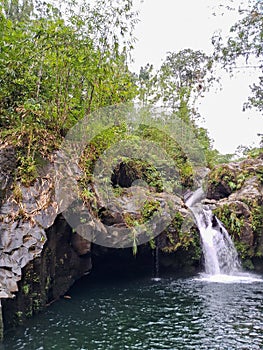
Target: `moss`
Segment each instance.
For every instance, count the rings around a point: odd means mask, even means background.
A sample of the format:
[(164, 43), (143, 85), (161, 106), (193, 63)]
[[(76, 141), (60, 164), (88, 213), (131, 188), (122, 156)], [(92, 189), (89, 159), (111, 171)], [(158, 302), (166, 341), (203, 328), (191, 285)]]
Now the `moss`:
[(251, 208), (251, 212), (252, 220), (251, 224), (253, 231), (255, 239), (254, 238), (255, 250), (255, 256), (258, 257), (262, 257), (263, 255), (263, 206), (261, 205), (256, 205)]
[(17, 311), (15, 315), (15, 322), (17, 325), (21, 325), (23, 322), (24, 317), (23, 316), (23, 312), (21, 311)]
[(19, 160), (19, 165), (17, 169), (17, 179), (21, 181), (22, 184), (26, 186), (30, 186), (36, 179), (38, 176), (37, 168), (35, 159), (31, 156), (21, 156)]
[(141, 213), (143, 221), (145, 221), (151, 218), (153, 214), (159, 210), (160, 208), (160, 202), (156, 200), (146, 200), (141, 210)]
[(62, 139), (60, 135), (56, 135), (55, 131), (51, 132), (40, 123), (34, 122), (33, 121), (22, 126), (21, 124), (12, 126), (12, 128), (4, 128), (0, 130), (0, 138), (9, 144), (13, 145), (15, 149), (17, 158), (17, 167), (14, 175), (16, 179), (26, 186), (30, 186), (35, 181), (39, 174), (39, 169), (43, 167), (50, 158), (50, 154), (59, 147)]
[(229, 167), (229, 165), (223, 165), (215, 167), (215, 169), (210, 172), (208, 180), (208, 187), (214, 188), (214, 192), (217, 188), (221, 188), (223, 186), (228, 195), (242, 188), (246, 180), (252, 177), (257, 176), (259, 183), (263, 184), (263, 167), (258, 167), (252, 168), (250, 163), (246, 163), (246, 161), (240, 163), (240, 166), (238, 170), (235, 170)]
[(171, 224), (165, 232), (168, 241), (167, 242), (166, 246), (161, 249), (166, 253), (170, 253), (178, 251), (180, 249), (185, 252), (189, 252), (188, 257), (192, 260), (200, 260), (202, 251), (200, 244), (200, 238), (198, 230), (194, 227), (188, 230), (187, 231), (183, 230), (183, 224), (186, 219), (179, 211), (175, 215)]
[(251, 259), (245, 259), (242, 263), (243, 268), (249, 270), (254, 270), (255, 268), (253, 263)]
[(13, 196), (16, 202), (19, 203), (22, 201), (23, 197), (21, 188), (18, 182), (14, 182), (13, 187)]
[(229, 232), (232, 237), (239, 238), (241, 233), (241, 231), (244, 226), (244, 218), (240, 217), (236, 214), (235, 209), (236, 209), (235, 204), (229, 205), (226, 204), (222, 206), (217, 208), (212, 212), (222, 221), (222, 222)]
[(136, 217), (130, 213), (127, 213), (127, 212), (123, 214), (123, 216), (124, 220), (128, 227), (132, 227), (137, 226), (139, 225), (141, 220), (140, 218)]
[(251, 258), (253, 254), (251, 251), (251, 247), (245, 243), (241, 241), (237, 240), (234, 240), (234, 244), (236, 249), (238, 253), (239, 258), (242, 260), (242, 264), (247, 260), (245, 259)]
[(30, 285), (29, 284), (25, 284), (24, 286), (23, 284), (22, 290), (25, 295), (28, 295), (30, 291)]
[[(83, 188), (87, 188), (87, 183), (92, 183), (94, 170), (97, 161), (102, 154), (112, 146), (122, 142), (121, 147), (123, 148), (128, 147), (133, 149), (133, 153), (138, 154), (138, 159), (133, 158), (112, 156), (113, 158), (109, 160), (109, 167), (116, 162), (116, 167), (113, 171), (113, 175), (111, 179), (113, 186), (118, 187), (130, 187), (134, 180), (141, 179), (158, 192), (162, 192), (167, 185), (169, 188), (186, 187), (192, 187), (194, 172), (191, 164), (188, 160), (181, 147), (177, 144), (175, 140), (171, 138), (165, 133), (156, 128), (145, 125), (140, 125), (137, 131), (132, 134), (129, 131), (129, 126), (124, 123), (120, 123), (98, 133), (87, 146), (83, 154), (79, 165), (85, 170), (85, 175), (82, 180)], [(153, 143), (163, 149), (171, 160), (162, 160), (158, 159), (158, 168), (148, 160), (144, 159), (145, 153), (141, 141), (142, 139)], [(178, 170), (178, 178), (174, 179), (170, 174), (174, 173), (174, 162)], [(119, 179), (121, 171), (123, 171), (123, 176), (127, 179), (121, 182), (129, 182), (126, 184), (121, 184)], [(144, 155), (140, 158), (140, 154)], [(172, 159), (173, 164), (170, 163)]]
[[(248, 213), (246, 214), (246, 218), (241, 214), (237, 204), (233, 202), (219, 207), (213, 211), (216, 216), (220, 219), (228, 231), (230, 235), (234, 240), (235, 246), (238, 252), (240, 258), (244, 261), (253, 257), (263, 257), (263, 206), (259, 204), (258, 199), (246, 198), (242, 201), (247, 207)], [(242, 231), (245, 226), (245, 222), (248, 227), (252, 228), (254, 239), (253, 246), (250, 246), (244, 242), (241, 241), (242, 237)]]

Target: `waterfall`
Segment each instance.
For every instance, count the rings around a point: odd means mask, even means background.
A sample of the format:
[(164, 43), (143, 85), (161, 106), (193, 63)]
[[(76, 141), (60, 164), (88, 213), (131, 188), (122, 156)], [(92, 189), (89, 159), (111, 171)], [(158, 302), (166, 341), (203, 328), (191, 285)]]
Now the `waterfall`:
[(159, 279), (159, 249), (157, 245), (156, 248), (154, 250), (154, 278), (155, 280)]
[(187, 199), (186, 204), (193, 213), (196, 223), (200, 232), (201, 240), (205, 263), (205, 272), (210, 275), (217, 275), (221, 274), (228, 275), (232, 275), (240, 270), (240, 265), (238, 259), (238, 255), (233, 243), (227, 231), (223, 225), (219, 220), (206, 205), (202, 205), (201, 201), (204, 197), (204, 193), (202, 189), (198, 189)]
[(155, 247), (153, 251), (153, 280), (155, 281), (159, 281), (161, 280), (159, 270), (160, 265), (159, 258), (159, 239), (158, 235), (155, 239)]

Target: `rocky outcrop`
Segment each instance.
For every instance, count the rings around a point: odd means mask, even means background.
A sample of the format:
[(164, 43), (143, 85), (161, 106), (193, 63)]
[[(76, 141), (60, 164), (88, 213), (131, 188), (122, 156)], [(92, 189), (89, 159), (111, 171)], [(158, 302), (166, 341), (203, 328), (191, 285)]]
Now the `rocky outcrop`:
[(76, 244), (76, 233), (73, 233), (70, 227), (62, 216), (58, 215), (53, 226), (46, 230), (46, 234), (47, 240), (40, 254), (26, 264), (22, 269), (21, 279), (17, 284), (17, 291), (12, 299), (3, 299), (3, 321), (6, 328), (23, 323), (24, 320), (56, 300), (67, 292), (70, 287), (77, 279), (90, 272), (91, 268), (91, 262), (90, 251), (85, 248), (81, 245)]
[[(82, 230), (75, 232), (60, 213), (70, 204), (71, 194), (67, 182), (63, 183), (65, 196), (64, 209), (58, 208), (55, 193), (56, 180), (60, 183), (60, 177), (55, 177), (53, 171), (54, 165), (49, 161), (41, 170), (41, 175), (29, 186), (25, 186), (13, 177), (16, 166), (16, 158), (14, 149), (5, 143), (0, 146), (0, 196), (0, 300), (2, 301), (3, 323), (6, 328), (23, 322), (25, 318), (29, 317), (62, 296), (76, 280), (91, 270), (91, 257), (92, 247), (89, 239), (96, 234), (98, 240), (102, 238), (106, 247), (124, 247), (128, 244), (131, 253), (131, 238), (129, 234), (138, 227), (145, 227), (140, 236), (134, 239), (133, 250), (137, 250), (136, 244), (146, 243), (140, 251), (142, 255), (151, 256), (151, 250), (157, 245), (162, 252), (161, 259), (165, 265), (180, 268), (185, 264), (184, 251), (189, 253), (189, 266), (194, 264), (190, 256), (195, 255), (195, 262), (200, 259), (199, 235), (196, 230), (188, 228), (194, 226), (193, 221), (187, 221), (191, 217), (181, 198), (172, 194), (161, 192), (161, 187), (156, 189), (146, 184), (144, 176), (145, 168), (128, 172), (121, 167), (114, 173), (117, 178), (112, 178), (113, 194), (114, 199), (106, 204), (94, 185), (90, 201), (85, 204), (90, 212), (88, 216), (75, 218), (81, 224), (86, 221)], [(75, 174), (78, 179), (81, 172), (76, 163), (71, 168), (58, 151), (58, 161), (63, 161), (62, 172), (67, 172), (67, 180)], [(81, 200), (73, 209), (82, 210), (84, 204)], [(108, 248), (98, 250), (107, 254)], [(151, 232), (158, 232), (158, 240)], [(0, 316), (0, 334), (2, 321)], [(185, 225), (186, 221), (191, 225)]]
[[(115, 204), (111, 204), (107, 210), (100, 209), (100, 217), (103, 223), (115, 227), (132, 227), (145, 224), (146, 226), (154, 217), (155, 213), (162, 212), (156, 223), (151, 226), (150, 233), (155, 234), (154, 230), (159, 224), (163, 231), (159, 234), (150, 236), (148, 231), (147, 244), (137, 248), (140, 254), (143, 250), (143, 254), (147, 253), (147, 246), (152, 250), (158, 247), (159, 251), (159, 259), (160, 267), (166, 270), (172, 270), (177, 273), (184, 272), (193, 272), (199, 270), (202, 253), (200, 243), (199, 233), (189, 210), (185, 205), (182, 199), (176, 195), (162, 192), (158, 193), (150, 190), (150, 187), (134, 186), (130, 188), (123, 188), (121, 194), (116, 199)], [(138, 236), (138, 243), (141, 237)], [(148, 240), (151, 240), (149, 245)]]
[[(95, 249), (96, 260), (116, 248), (129, 246), (130, 251), (137, 252), (137, 244), (144, 243), (138, 250), (148, 258), (151, 254), (149, 250), (158, 247), (160, 254), (160, 263), (166, 268), (171, 267), (179, 271), (185, 269), (198, 268), (201, 258), (201, 252), (199, 235), (189, 210), (180, 197), (172, 193), (162, 192), (162, 187), (152, 187), (144, 173), (146, 169), (119, 166), (114, 170), (111, 180), (111, 195), (110, 200), (93, 184), (85, 191), (89, 194), (88, 201), (75, 201), (73, 207), (73, 218), (80, 229), (77, 234), (70, 226), (69, 218), (64, 211), (65, 218), (59, 213), (70, 206), (72, 194), (70, 190), (72, 183), (68, 182), (74, 174), (79, 180), (81, 172), (77, 164), (68, 165), (68, 161), (58, 152), (58, 161), (63, 161), (62, 172), (67, 172), (66, 180), (62, 185), (65, 202), (61, 204), (63, 209), (59, 208), (54, 194), (55, 178), (59, 184), (62, 178), (54, 176), (52, 163), (48, 163), (41, 170), (41, 175), (31, 186), (25, 187), (18, 181), (14, 181), (13, 175), (16, 164), (15, 151), (10, 145), (2, 144), (0, 148), (0, 223), (0, 299), (2, 300), (3, 322), (6, 327), (21, 323), (25, 318), (42, 309), (64, 294), (76, 280), (91, 270), (92, 240), (100, 244), (103, 239), (104, 247)], [(210, 204), (216, 214), (225, 225), (234, 240), (240, 256), (247, 267), (262, 267), (263, 247), (263, 160), (259, 158), (218, 166), (207, 175), (207, 196), (205, 202)], [(199, 183), (208, 171), (204, 168)], [(131, 238), (134, 232), (140, 232), (139, 236)], [(120, 249), (116, 256), (122, 254), (125, 250)], [(153, 181), (159, 183), (158, 175)], [(84, 216), (77, 215), (80, 211)]]
[(14, 148), (6, 143), (1, 143), (0, 141), (0, 207), (7, 195), (13, 180), (13, 174), (14, 170), (16, 167), (16, 159), (15, 152)]
[(210, 203), (214, 209), (214, 212), (225, 225), (234, 240), (241, 259), (242, 259), (245, 267), (262, 269), (263, 245), (263, 160), (261, 156), (255, 159), (247, 159), (240, 162), (227, 164), (218, 166), (209, 173), (207, 184), (207, 198), (206, 203)]
[(46, 175), (41, 178), (37, 179), (33, 186), (27, 187), (22, 186), (19, 182), (14, 182), (9, 186), (12, 190), (0, 208), (0, 220), (1, 224), (0, 233), (0, 247), (1, 251), (0, 264), (0, 298), (7, 298), (12, 297), (13, 293), (18, 291), (17, 282), (20, 281), (22, 274), (22, 269), (32, 260), (40, 255), (46, 240), (46, 234), (45, 230), (52, 225), (57, 215), (57, 210), (56, 205), (52, 200), (53, 183), (47, 169)]
[(6, 144), (1, 144), (0, 151), (0, 187), (1, 191), (0, 214), (0, 300), (2, 299), (3, 318), (5, 327), (13, 325), (23, 321), (25, 317), (31, 315), (53, 300), (64, 294), (75, 280), (91, 269), (90, 252), (90, 243), (83, 239), (78, 234), (74, 233), (63, 217), (58, 214), (58, 207), (54, 197), (54, 177), (52, 173), (52, 164), (50, 163), (41, 170), (41, 175), (31, 186), (25, 187), (20, 181), (15, 181), (13, 176), (16, 165), (16, 160), (14, 148)]

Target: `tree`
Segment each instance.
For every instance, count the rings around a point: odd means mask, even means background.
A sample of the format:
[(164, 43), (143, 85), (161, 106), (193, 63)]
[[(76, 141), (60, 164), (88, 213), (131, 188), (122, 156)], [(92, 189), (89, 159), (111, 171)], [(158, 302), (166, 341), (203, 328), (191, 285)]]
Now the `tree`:
[[(133, 21), (132, 3), (128, 0), (124, 1), (118, 12), (114, 14), (117, 4), (112, 1), (100, 0), (100, 4), (104, 4), (99, 13), (95, 6), (89, 13), (79, 12), (73, 0), (66, 2), (69, 6), (63, 16), (61, 10), (56, 8), (47, 2), (42, 12), (34, 8), (29, 16), (16, 17), (16, 13), (26, 13), (26, 11), (9, 11), (9, 16), (1, 6), (0, 9), (0, 136), (17, 145), (21, 152), (20, 161), (21, 166), (27, 164), (30, 170), (40, 154), (45, 157), (58, 143), (65, 134), (79, 119), (102, 106), (130, 101), (136, 94), (136, 88), (133, 76), (127, 66), (127, 52), (130, 48), (128, 41), (131, 40), (132, 31), (129, 27), (129, 19)], [(16, 1), (10, 0), (4, 3), (8, 5)], [(120, 26), (114, 21), (119, 18)], [(102, 21), (104, 13), (108, 18)], [(119, 30), (123, 32), (122, 38), (119, 35)], [(125, 13), (128, 21), (124, 23)], [(107, 32), (107, 23), (111, 29)], [(130, 5), (125, 8), (124, 3)], [(23, 2), (18, 2), (19, 7)], [(40, 4), (40, 0), (34, 3)]]
[(195, 109), (193, 108), (198, 97), (202, 95), (205, 90), (207, 90), (214, 81), (212, 59), (200, 51), (194, 51), (190, 49), (186, 49), (176, 53), (169, 53), (161, 67), (158, 75), (160, 99), (165, 106), (169, 107), (174, 111), (178, 111), (180, 118), (188, 122), (195, 112)]
[[(171, 112), (167, 119), (172, 119), (174, 115), (183, 121), (183, 124), (177, 123), (180, 130), (185, 122), (201, 146), (206, 157), (208, 166), (212, 165), (218, 155), (216, 151), (212, 150), (212, 141), (209, 137), (207, 130), (198, 127), (196, 123), (196, 119), (199, 115), (196, 106), (197, 99), (211, 86), (216, 79), (213, 75), (213, 62), (211, 58), (200, 51), (194, 51), (190, 49), (186, 49), (179, 52), (169, 53), (166, 58), (159, 71), (156, 74), (152, 65), (148, 64), (144, 67), (141, 67), (137, 82), (138, 82), (139, 98), (143, 105), (150, 108), (153, 106), (162, 106), (167, 108)], [(163, 120), (168, 124), (169, 120)]]
[(23, 1), (15, 0), (3, 0), (2, 3), (2, 7), (6, 17), (7, 18), (13, 21), (20, 21), (24, 20), (29, 19), (34, 7), (33, 2), (33, 0), (21, 0)]
[[(77, 13), (71, 12), (65, 19), (61, 18), (59, 10), (52, 12), (51, 17), (27, 18), (18, 22), (8, 19), (3, 10), (2, 16), (6, 23), (5, 30), (1, 33), (0, 72), (0, 107), (3, 112), (1, 124), (5, 123), (11, 125), (17, 114), (29, 117), (29, 115), (41, 115), (41, 123), (48, 123), (49, 127), (68, 128), (77, 120), (98, 107), (130, 100), (135, 94), (135, 87), (132, 76), (127, 67), (127, 57), (124, 51), (124, 45), (119, 51), (119, 38), (116, 32), (120, 29), (123, 33), (123, 38), (127, 38), (124, 32), (128, 29), (129, 23), (124, 24), (123, 19), (126, 10), (127, 19), (133, 20), (133, 13), (131, 9), (131, 1), (124, 1), (130, 6), (121, 8), (114, 18), (119, 20), (120, 28), (115, 22), (115, 33), (112, 27), (113, 13), (117, 5), (100, 0), (100, 4), (104, 3), (104, 7), (100, 14), (97, 7), (88, 13)], [(101, 25), (104, 12), (110, 22), (104, 21)], [(15, 1), (6, 1), (6, 5), (11, 6)], [(107, 30), (107, 23), (111, 27), (110, 34)]]
[(215, 49), (215, 59), (220, 62), (227, 69), (231, 71), (236, 68), (241, 59), (245, 60), (244, 67), (251, 67), (259, 70), (261, 75), (258, 82), (251, 86), (252, 95), (249, 98), (247, 103), (245, 103), (244, 108), (250, 108), (254, 107), (260, 111), (263, 111), (263, 4), (261, 0), (247, 0), (249, 1), (239, 3), (238, 11), (240, 15), (240, 19), (236, 24), (231, 27), (229, 36), (226, 41), (218, 34), (213, 37), (213, 42)]
[(156, 101), (156, 95), (158, 87), (157, 82), (158, 84), (157, 76), (155, 72), (154, 73), (154, 68), (152, 64), (148, 64), (144, 67), (142, 67), (141, 66), (139, 75), (137, 81), (138, 79), (138, 85), (139, 99), (142, 103), (143, 106), (146, 106), (152, 104)]

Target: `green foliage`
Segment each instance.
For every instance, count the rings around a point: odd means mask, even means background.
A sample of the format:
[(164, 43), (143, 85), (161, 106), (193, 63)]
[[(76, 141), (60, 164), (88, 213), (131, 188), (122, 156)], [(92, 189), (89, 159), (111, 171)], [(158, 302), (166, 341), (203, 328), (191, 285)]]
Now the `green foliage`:
[(199, 260), (202, 254), (202, 250), (200, 244), (200, 239), (198, 230), (191, 228), (190, 230), (184, 231), (182, 229), (183, 222), (188, 219), (185, 219), (180, 212), (176, 212), (174, 216), (173, 220), (171, 224), (165, 232), (168, 239), (167, 245), (162, 249), (164, 252), (171, 253), (176, 251), (179, 249), (183, 249), (184, 252), (189, 251), (192, 253), (190, 255), (192, 260)]
[[(85, 175), (81, 181), (83, 188), (86, 188), (88, 183), (92, 183), (95, 164), (102, 155), (114, 145), (115, 150), (120, 146), (120, 150), (127, 149), (132, 149), (138, 158), (130, 158), (126, 156), (120, 156), (119, 152), (114, 152), (114, 154), (107, 153), (107, 161), (104, 165), (103, 173), (105, 174), (105, 181), (110, 181), (115, 188), (115, 193), (119, 196), (122, 191), (120, 187), (130, 187), (134, 181), (139, 180), (146, 182), (152, 191), (161, 192), (166, 188), (176, 191), (176, 190), (191, 186), (193, 182), (193, 166), (184, 153), (181, 147), (166, 133), (154, 127), (147, 125), (141, 124), (130, 134), (130, 129), (132, 126), (120, 121), (117, 125), (104, 129), (98, 126), (96, 136), (90, 141), (82, 155), (80, 166), (85, 170)], [(145, 147), (149, 147), (147, 142), (153, 142), (165, 150), (169, 158), (158, 159), (157, 165), (155, 160), (145, 159), (145, 156), (148, 152), (148, 148), (144, 149), (141, 140), (147, 141)], [(170, 175), (174, 173), (174, 163), (177, 166), (179, 173), (177, 178)], [(120, 183), (118, 178), (122, 178), (122, 182), (127, 182), (126, 184)], [(115, 168), (112, 168), (112, 164), (116, 164)]]
[(97, 133), (96, 135), (87, 146), (84, 151), (82, 157), (80, 164), (85, 170), (86, 181), (92, 181), (92, 176), (94, 169), (95, 164), (97, 160), (103, 153), (105, 151), (113, 145), (124, 138), (126, 134), (127, 128), (126, 124), (122, 124), (114, 126), (102, 131)]
[(141, 213), (143, 220), (149, 220), (156, 211), (157, 213), (160, 208), (160, 202), (156, 200), (146, 200), (141, 210)]
[(238, 61), (240, 64), (240, 58), (243, 58), (245, 65), (254, 67), (256, 69), (260, 70), (259, 82), (254, 84), (251, 86), (252, 94), (249, 98), (247, 103), (245, 103), (244, 108), (251, 108), (253, 107), (261, 111), (263, 110), (263, 79), (262, 75), (263, 71), (263, 63), (262, 59), (263, 55), (263, 5), (261, 0), (249, 0), (240, 5), (238, 10), (240, 15), (240, 20), (236, 22), (236, 24), (231, 27), (227, 43), (220, 34), (213, 37), (213, 42), (215, 49), (215, 59), (221, 62), (224, 67), (233, 71)]
[(0, 124), (0, 137), (18, 147), (20, 168), (18, 176), (30, 183), (36, 175), (36, 163), (39, 156), (46, 158), (53, 149), (57, 147), (62, 137), (75, 123), (89, 113), (102, 106), (115, 104), (131, 100), (136, 95), (136, 88), (132, 74), (128, 71), (126, 50), (132, 47), (132, 33), (136, 19), (136, 13), (132, 11), (132, 2), (128, 0), (119, 5), (102, 0), (98, 1), (94, 7), (83, 3), (81, 12), (76, 8), (73, 1), (67, 1), (68, 9), (66, 14), (48, 3), (40, 1), (24, 1), (6, 0), (0, 8)]
[[(259, 166), (254, 168), (252, 167), (250, 163), (242, 162), (241, 165), (241, 171), (235, 171), (231, 166), (225, 165), (220, 165), (213, 168), (208, 177), (208, 183), (213, 187), (211, 188), (223, 187), (227, 193), (224, 194), (228, 195), (232, 193), (241, 189), (244, 184), (248, 179), (253, 177), (257, 177), (259, 185), (263, 183), (263, 168)], [(255, 156), (258, 154), (257, 151)]]
[(263, 148), (261, 147), (259, 148), (252, 148), (247, 150), (245, 154), (250, 158), (257, 158), (261, 156), (263, 156)]
[(138, 78), (138, 88), (139, 96), (138, 94), (139, 99), (142, 103), (143, 106), (148, 106), (156, 102), (158, 93), (158, 81), (157, 76), (154, 72), (154, 70), (153, 65), (148, 64), (144, 67), (141, 67), (140, 72)]
[(173, 110), (178, 112), (180, 118), (185, 121), (189, 122), (192, 109), (192, 106), (196, 100), (212, 83), (215, 79), (212, 73), (212, 59), (200, 51), (194, 51), (190, 49), (186, 49), (176, 53), (169, 53), (161, 67), (158, 77), (159, 85), (159, 97), (164, 105), (172, 108)]
[(207, 130), (201, 127), (196, 127), (195, 130), (195, 134), (200, 145), (205, 155), (207, 165), (209, 168), (213, 168), (216, 165), (220, 163), (224, 163), (229, 162), (232, 157), (232, 155), (221, 155), (217, 150), (213, 149), (213, 140), (209, 137), (208, 132)]
[[(253, 231), (254, 239), (253, 247), (249, 246), (243, 239), (245, 238), (241, 235), (245, 225), (245, 218), (239, 213), (238, 209), (233, 202), (230, 206), (226, 204), (214, 210), (215, 215), (221, 220), (231, 236), (234, 240), (235, 246), (237, 250), (240, 257), (245, 265), (250, 265), (251, 262), (249, 258), (256, 257), (261, 257), (263, 254), (262, 246), (263, 214), (263, 210), (262, 206), (258, 204), (256, 200), (251, 200), (247, 201), (244, 201), (247, 205), (251, 214), (246, 220), (247, 224), (251, 227)], [(251, 268), (252, 266), (248, 266), (246, 267)]]
[(252, 257), (251, 251), (251, 247), (249, 247), (246, 243), (236, 239), (235, 238), (234, 243), (235, 247), (238, 253), (238, 255), (242, 262), (243, 267), (246, 268), (253, 269), (253, 267), (248, 263), (252, 261), (248, 258)]
[(32, 0), (21, 0), (23, 1), (15, 0), (3, 0), (2, 3), (2, 7), (4, 11), (6, 17), (14, 21), (19, 21), (28, 20), (32, 14), (34, 6)]
[(208, 181), (215, 186), (217, 186), (223, 183), (224, 185), (229, 187), (231, 191), (230, 192), (235, 190), (236, 188), (236, 176), (235, 172), (230, 169), (227, 165), (220, 165), (216, 167), (209, 173), (209, 177)]
[(212, 166), (216, 161), (216, 157), (218, 152), (212, 149), (212, 141), (209, 137), (207, 131), (203, 128), (199, 128), (195, 122), (199, 115), (197, 111), (196, 104), (197, 100), (216, 80), (213, 74), (213, 63), (211, 58), (200, 51), (194, 51), (190, 49), (186, 49), (179, 52), (169, 53), (166, 58), (159, 71), (155, 73), (153, 66), (149, 64), (141, 68), (137, 81), (138, 82), (139, 99), (144, 107), (147, 103), (149, 108), (153, 105), (161, 105), (172, 111), (176, 117), (183, 121), (187, 125), (194, 130), (194, 133), (206, 157), (208, 166)]
[(247, 258), (247, 260), (246, 258), (243, 262), (242, 260), (242, 265), (244, 269), (250, 270), (254, 270), (255, 268), (253, 263), (252, 260)]
[[(191, 187), (193, 179), (193, 169), (192, 165), (187, 157), (187, 156), (181, 146), (174, 139), (169, 136), (168, 137), (169, 133), (162, 132), (162, 131), (154, 127), (150, 127), (146, 125), (141, 125), (138, 131), (139, 136), (140, 136), (145, 140), (153, 141), (160, 145), (161, 149), (164, 149), (167, 153), (174, 161), (179, 171), (180, 183), (175, 183), (174, 187), (180, 186), (187, 187)], [(168, 180), (173, 181), (173, 178)]]
[(106, 52), (101, 53), (95, 46), (94, 42), (88, 37), (83, 37), (80, 41), (79, 32), (74, 28), (72, 23), (67, 24), (61, 19), (53, 20), (43, 19), (38, 21), (32, 21), (28, 23), (21, 23), (11, 27), (9, 32), (5, 33), (4, 44), (5, 49), (0, 60), (1, 79), (0, 100), (0, 108), (4, 111), (1, 122), (5, 126), (21, 123), (25, 125), (35, 122), (63, 134), (78, 120), (91, 111), (101, 106), (113, 104), (128, 100), (134, 96), (135, 90), (132, 86), (131, 76), (126, 68), (124, 58), (120, 55), (116, 56), (116, 53)]
[(27, 295), (29, 294), (30, 290), (30, 285), (28, 284), (24, 284), (22, 288), (24, 294)]
[(255, 202), (251, 204), (251, 218), (252, 216), (251, 225), (252, 229), (255, 236), (255, 244), (256, 248), (255, 255), (258, 257), (262, 257), (263, 255), (262, 236), (263, 238), (263, 205), (257, 205), (259, 204)]
[(34, 159), (31, 156), (27, 157), (21, 156), (20, 159), (20, 164), (17, 169), (17, 179), (21, 181), (21, 183), (27, 186), (34, 182), (34, 181), (37, 177), (38, 173), (37, 172), (36, 163)]
[(235, 211), (235, 205), (233, 208), (227, 205), (223, 205), (222, 207), (218, 207), (218, 208), (214, 210), (214, 214), (220, 219), (229, 232), (231, 236), (237, 239), (240, 238), (241, 231), (244, 226), (244, 218), (240, 216), (237, 215)]
[(242, 261), (243, 266), (247, 268), (252, 268), (249, 263), (250, 259), (253, 255), (253, 249), (247, 243), (243, 241), (243, 237), (240, 236), (244, 227), (245, 223), (244, 217), (237, 213), (236, 209), (235, 204), (230, 205), (232, 206), (224, 205), (214, 210), (214, 214), (220, 219), (228, 231), (234, 242), (235, 247), (237, 250), (239, 256)]

